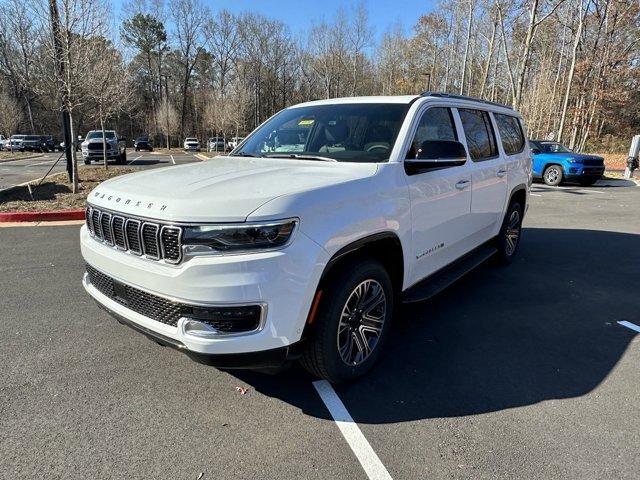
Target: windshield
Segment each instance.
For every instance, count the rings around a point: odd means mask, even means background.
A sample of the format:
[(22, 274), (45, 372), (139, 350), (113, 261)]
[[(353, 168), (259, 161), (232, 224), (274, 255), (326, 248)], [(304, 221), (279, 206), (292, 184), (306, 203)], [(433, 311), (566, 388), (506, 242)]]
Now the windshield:
[[(87, 134), (86, 139), (86, 140), (98, 138), (102, 139), (102, 131), (92, 131)], [(116, 138), (115, 137), (115, 132), (113, 131), (105, 131), (105, 138), (110, 139)]]
[(26, 136), (25, 135), (24, 140), (29, 141), (40, 141), (40, 137), (38, 136)]
[(337, 104), (300, 107), (283, 110), (256, 130), (245, 142), (241, 150), (233, 155), (266, 157), (311, 156), (324, 157), (338, 161), (355, 162), (380, 162), (388, 160), (402, 123), (409, 108), (408, 104), (385, 104), (365, 103), (363, 104)]
[(138, 137), (136, 140), (136, 141), (141, 142), (147, 142), (149, 139), (149, 137), (142, 136), (144, 137)]
[(536, 147), (544, 153), (572, 153), (572, 150), (557, 142), (543, 142), (539, 141), (537, 142), (533, 142), (535, 147)]
[(196, 142), (199, 141), (195, 138), (188, 138), (184, 141), (189, 142)]

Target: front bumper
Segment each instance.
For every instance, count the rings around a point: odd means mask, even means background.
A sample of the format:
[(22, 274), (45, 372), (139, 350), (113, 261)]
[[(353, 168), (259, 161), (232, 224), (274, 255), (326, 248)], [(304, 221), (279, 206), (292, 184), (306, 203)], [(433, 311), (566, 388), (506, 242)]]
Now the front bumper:
[(605, 170), (605, 166), (586, 166), (578, 164), (572, 164), (567, 167), (564, 170), (565, 177), (568, 179), (572, 178), (600, 178), (604, 174)]
[(299, 230), (291, 244), (284, 250), (241, 255), (217, 256), (197, 256), (186, 259), (180, 265), (170, 265), (122, 252), (100, 243), (90, 237), (84, 225), (80, 234), (82, 255), (89, 265), (120, 282), (142, 290), (187, 304), (205, 304), (215, 306), (254, 304), (258, 303), (266, 305), (266, 315), (259, 330), (240, 334), (222, 334), (213, 338), (204, 338), (185, 332), (186, 319), (180, 318), (175, 326), (162, 323), (140, 314), (107, 297), (89, 282), (87, 276), (82, 280), (86, 291), (102, 306), (119, 319), (186, 352), (204, 355), (229, 355), (262, 352), (286, 348), (300, 341), (318, 282), (328, 259), (328, 254)]
[[(102, 150), (82, 150), (82, 154), (84, 159), (90, 159), (94, 158), (99, 159), (103, 159), (104, 155)], [(107, 159), (113, 159), (117, 158), (120, 154), (118, 150), (108, 150), (106, 155)]]

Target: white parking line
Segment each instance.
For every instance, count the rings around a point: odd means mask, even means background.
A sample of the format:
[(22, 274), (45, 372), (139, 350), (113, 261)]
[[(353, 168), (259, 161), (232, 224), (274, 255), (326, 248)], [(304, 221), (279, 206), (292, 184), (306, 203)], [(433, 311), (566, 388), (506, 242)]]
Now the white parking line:
[(637, 332), (640, 333), (640, 326), (634, 324), (630, 322), (626, 321), (622, 320), (624, 321), (618, 321), (617, 323), (621, 325)]
[(330, 383), (325, 380), (313, 381), (314, 386), (333, 418), (345, 439), (358, 459), (370, 480), (392, 480), (392, 478), (376, 454), (347, 410)]
[(541, 194), (531, 193), (530, 194), (531, 196), (535, 196), (539, 197), (543, 196)]
[(175, 166), (176, 163), (174, 158), (173, 155), (170, 155), (170, 157), (172, 161), (172, 162)]
[(128, 165), (130, 165), (134, 162), (142, 157), (142, 155), (139, 155), (139, 156), (129, 162)]

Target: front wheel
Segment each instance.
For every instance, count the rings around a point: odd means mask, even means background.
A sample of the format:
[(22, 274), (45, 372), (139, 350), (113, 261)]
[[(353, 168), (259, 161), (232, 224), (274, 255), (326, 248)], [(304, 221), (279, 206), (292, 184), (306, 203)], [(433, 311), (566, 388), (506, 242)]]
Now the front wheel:
[(392, 319), (394, 307), (393, 302), (394, 298), (392, 285), (388, 273), (378, 261), (366, 260), (356, 263), (352, 263), (336, 272), (326, 284), (317, 315), (312, 326), (312, 333), (300, 362), (303, 367), (314, 375), (334, 383), (352, 380), (363, 375), (371, 369), (381, 353)]
[(517, 201), (513, 201), (509, 206), (499, 233), (497, 239), (496, 246), (498, 250), (497, 256), (499, 263), (506, 264), (510, 264), (515, 256), (521, 236), (523, 213), (522, 207)]
[(563, 179), (563, 171), (561, 166), (557, 165), (550, 165), (544, 170), (543, 177), (544, 183), (550, 186), (559, 186)]

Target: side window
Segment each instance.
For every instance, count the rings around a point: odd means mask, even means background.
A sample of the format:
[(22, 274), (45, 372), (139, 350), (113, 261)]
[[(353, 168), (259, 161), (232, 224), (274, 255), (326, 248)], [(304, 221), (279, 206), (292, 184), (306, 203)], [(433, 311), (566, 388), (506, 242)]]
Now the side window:
[(470, 155), (473, 161), (480, 161), (495, 157), (498, 153), (495, 136), (488, 112), (480, 110), (470, 109), (458, 109), (465, 135)]
[(525, 142), (524, 136), (518, 119), (515, 117), (507, 115), (494, 113), (494, 117), (496, 121), (497, 127), (500, 134), (502, 146), (506, 154), (511, 155), (522, 152), (524, 148)]
[(456, 141), (458, 138), (450, 109), (443, 107), (432, 107), (425, 111), (420, 120), (412, 143), (407, 154), (406, 158), (415, 158), (417, 152), (424, 141), (431, 140), (445, 140)]

